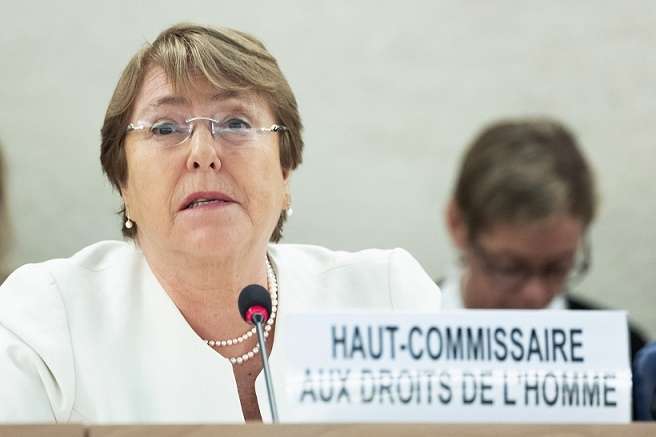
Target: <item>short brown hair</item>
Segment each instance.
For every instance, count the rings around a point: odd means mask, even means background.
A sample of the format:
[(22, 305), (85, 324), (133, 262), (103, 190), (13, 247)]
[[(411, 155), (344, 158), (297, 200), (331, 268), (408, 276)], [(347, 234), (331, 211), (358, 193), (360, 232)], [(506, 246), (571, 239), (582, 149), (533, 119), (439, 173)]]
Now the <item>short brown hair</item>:
[(485, 128), (470, 145), (464, 157), (456, 183), (454, 199), (464, 219), (470, 238), (498, 223), (526, 223), (545, 218), (554, 213), (563, 212), (581, 220), (585, 228), (593, 221), (597, 206), (593, 174), (580, 149), (573, 134), (559, 122), (546, 118), (530, 118), (499, 121)]
[[(200, 76), (216, 87), (230, 91), (251, 90), (264, 97), (270, 106), (277, 123), (287, 127), (280, 137), (280, 165), (286, 173), (296, 168), (302, 161), (303, 140), (301, 135), (302, 125), (296, 100), (275, 59), (257, 38), (234, 29), (205, 27), (191, 24), (178, 24), (163, 31), (152, 43), (147, 45), (134, 55), (122, 73), (108, 106), (101, 132), (101, 162), (103, 170), (114, 187), (118, 190), (127, 183), (128, 170), (124, 145), (127, 127), (130, 121), (135, 100), (147, 72), (153, 66), (161, 67), (176, 89), (187, 88)], [(286, 213), (283, 209), (271, 238), (275, 242), (281, 238)], [(128, 230), (123, 224), (122, 231), (126, 237), (135, 238), (137, 225)], [(120, 212), (124, 224), (127, 217), (124, 205)]]

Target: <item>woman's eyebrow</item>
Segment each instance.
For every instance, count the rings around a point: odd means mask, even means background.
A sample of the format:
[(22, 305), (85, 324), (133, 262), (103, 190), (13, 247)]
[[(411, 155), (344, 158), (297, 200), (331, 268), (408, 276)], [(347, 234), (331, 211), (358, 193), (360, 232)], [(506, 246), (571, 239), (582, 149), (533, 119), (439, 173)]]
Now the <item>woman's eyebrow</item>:
[(241, 92), (236, 90), (221, 90), (221, 91), (213, 95), (211, 98), (212, 101), (218, 101), (238, 98), (242, 98), (245, 94)]
[[(246, 93), (234, 90), (221, 90), (211, 96), (209, 100), (213, 102), (227, 103), (229, 102), (232, 107), (241, 110), (247, 110), (252, 106), (251, 97)], [(142, 116), (149, 115), (163, 107), (182, 107), (191, 105), (191, 101), (187, 97), (176, 95), (165, 95), (148, 104), (144, 110)]]
[(156, 100), (148, 105), (148, 108), (158, 108), (162, 106), (178, 106), (187, 105), (191, 102), (188, 99), (182, 96), (168, 95), (161, 97)]
[[(149, 104), (148, 107), (157, 108), (163, 106), (178, 106), (187, 105), (191, 103), (189, 99), (183, 96), (175, 95), (166, 95), (157, 99)], [(219, 101), (232, 99), (249, 100), (245, 94), (236, 90), (221, 90), (210, 97), (210, 101)]]

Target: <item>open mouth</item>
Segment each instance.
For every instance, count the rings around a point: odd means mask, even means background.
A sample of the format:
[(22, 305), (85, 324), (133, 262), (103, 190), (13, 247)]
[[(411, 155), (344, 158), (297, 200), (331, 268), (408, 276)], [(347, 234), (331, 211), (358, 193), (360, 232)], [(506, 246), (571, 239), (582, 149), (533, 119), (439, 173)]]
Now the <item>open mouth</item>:
[(221, 204), (230, 203), (228, 202), (223, 200), (215, 199), (198, 199), (188, 204), (184, 209), (192, 209), (208, 205), (217, 204)]
[(194, 193), (186, 198), (181, 207), (180, 210), (189, 210), (206, 207), (217, 207), (229, 204), (235, 201), (228, 196), (221, 193)]

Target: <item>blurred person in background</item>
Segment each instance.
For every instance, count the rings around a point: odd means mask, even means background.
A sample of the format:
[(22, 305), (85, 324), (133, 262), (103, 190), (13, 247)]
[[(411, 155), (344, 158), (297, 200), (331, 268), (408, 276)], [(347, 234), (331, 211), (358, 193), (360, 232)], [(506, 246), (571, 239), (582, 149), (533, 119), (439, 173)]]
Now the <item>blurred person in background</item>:
[[(598, 208), (593, 172), (581, 151), (573, 134), (559, 122), (545, 118), (501, 120), (484, 129), (466, 151), (446, 213), (446, 224), (451, 238), (460, 255), (459, 264), (444, 278), (437, 281), (443, 292), (443, 309), (475, 308), (480, 309), (600, 309), (595, 305), (570, 294), (571, 289), (590, 269), (591, 249), (587, 234)], [(645, 337), (631, 325), (630, 332), (631, 358), (645, 343)]]

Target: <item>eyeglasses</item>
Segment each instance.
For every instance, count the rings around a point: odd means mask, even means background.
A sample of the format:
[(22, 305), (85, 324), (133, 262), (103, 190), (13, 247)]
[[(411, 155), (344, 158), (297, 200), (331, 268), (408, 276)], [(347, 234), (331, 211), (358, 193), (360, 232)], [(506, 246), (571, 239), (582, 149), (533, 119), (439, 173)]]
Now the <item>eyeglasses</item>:
[(499, 288), (509, 290), (517, 289), (532, 277), (537, 276), (550, 287), (573, 286), (583, 278), (591, 266), (591, 248), (589, 242), (584, 239), (574, 256), (553, 261), (539, 267), (534, 267), (521, 260), (517, 260), (510, 262), (501, 262), (476, 242), (472, 242), (471, 247), (473, 252), (486, 272), (495, 282)]
[(170, 148), (181, 144), (188, 140), (193, 134), (195, 121), (206, 122), (209, 130), (213, 138), (231, 146), (246, 146), (255, 144), (258, 136), (274, 132), (283, 132), (289, 130), (284, 126), (275, 124), (267, 128), (253, 128), (246, 121), (236, 118), (232, 118), (225, 121), (220, 121), (206, 117), (191, 117), (180, 123), (169, 120), (163, 120), (152, 123), (140, 122), (130, 123), (127, 128), (127, 133), (138, 131), (143, 133), (146, 140), (154, 142), (162, 148)]

